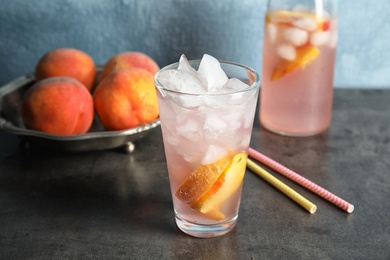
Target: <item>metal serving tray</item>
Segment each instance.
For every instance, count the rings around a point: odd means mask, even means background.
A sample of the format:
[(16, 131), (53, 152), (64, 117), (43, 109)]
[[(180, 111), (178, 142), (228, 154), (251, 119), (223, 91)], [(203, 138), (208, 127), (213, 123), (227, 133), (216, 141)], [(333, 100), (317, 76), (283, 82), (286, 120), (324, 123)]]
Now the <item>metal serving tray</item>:
[(96, 115), (89, 131), (85, 134), (74, 136), (68, 136), (54, 135), (28, 129), (25, 128), (21, 116), (20, 110), (22, 99), (26, 90), (35, 83), (35, 79), (32, 73), (20, 77), (0, 87), (0, 129), (20, 137), (23, 141), (35, 143), (40, 145), (58, 150), (73, 152), (82, 152), (89, 151), (104, 150), (123, 147), (125, 152), (132, 152), (134, 149), (134, 141), (138, 140), (146, 136), (154, 128), (160, 125), (159, 119), (151, 123), (127, 130), (119, 131), (106, 131), (100, 122)]

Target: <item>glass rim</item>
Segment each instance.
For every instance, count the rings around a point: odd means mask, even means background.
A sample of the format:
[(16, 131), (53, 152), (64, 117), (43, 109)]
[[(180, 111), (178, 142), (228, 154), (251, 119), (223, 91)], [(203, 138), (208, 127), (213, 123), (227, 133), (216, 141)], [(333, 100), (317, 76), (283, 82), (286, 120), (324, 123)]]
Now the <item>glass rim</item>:
[[(317, 7), (328, 12), (329, 16), (329, 18), (333, 19), (338, 18), (338, 4), (337, 0), (313, 0), (311, 5), (309, 7), (315, 8)], [(272, 0), (268, 0), (267, 3), (267, 9), (266, 7), (267, 12), (279, 11), (290, 10), (292, 6), (285, 6), (286, 3), (293, 4), (294, 2), (290, 0), (283, 0), (280, 2), (276, 2), (276, 3)], [(314, 13), (317, 17), (317, 12), (315, 9), (310, 11), (310, 13)]]
[[(183, 92), (175, 90), (170, 89), (164, 86), (158, 79), (159, 74), (164, 71), (171, 69), (177, 69), (179, 62), (177, 62), (167, 65), (162, 68), (155, 74), (154, 79), (156, 87), (159, 91), (163, 91), (171, 94), (180, 95), (197, 96), (195, 97), (225, 96), (232, 95), (249, 92), (256, 89), (260, 84), (260, 76), (255, 70), (248, 66), (235, 62), (223, 60), (218, 60), (221, 65), (225, 64), (234, 66), (239, 67), (253, 74), (254, 76), (253, 82), (250, 86), (246, 83), (249, 87), (242, 90), (239, 90), (226, 93), (195, 93)], [(195, 59), (193, 60), (188, 60), (190, 64), (200, 64), (201, 59)]]

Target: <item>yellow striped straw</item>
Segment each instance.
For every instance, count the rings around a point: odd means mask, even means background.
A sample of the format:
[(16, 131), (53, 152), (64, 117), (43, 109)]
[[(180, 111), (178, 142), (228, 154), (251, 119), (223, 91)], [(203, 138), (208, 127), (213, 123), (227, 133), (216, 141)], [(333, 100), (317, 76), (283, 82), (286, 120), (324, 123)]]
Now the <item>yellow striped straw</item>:
[(312, 214), (316, 212), (317, 208), (317, 206), (310, 201), (305, 198), (294, 190), (272, 175), (251, 160), (247, 158), (247, 167), (252, 171), (283, 193), (291, 199), (293, 200)]

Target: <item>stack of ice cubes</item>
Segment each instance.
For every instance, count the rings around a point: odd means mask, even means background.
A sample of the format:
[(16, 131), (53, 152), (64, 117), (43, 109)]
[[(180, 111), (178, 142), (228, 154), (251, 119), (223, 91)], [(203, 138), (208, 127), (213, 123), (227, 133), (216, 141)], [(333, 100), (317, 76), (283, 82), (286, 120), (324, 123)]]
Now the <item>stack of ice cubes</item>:
[(196, 70), (192, 67), (184, 54), (180, 57), (178, 69), (171, 69), (160, 72), (159, 81), (168, 89), (183, 93), (194, 94), (203, 94), (232, 93), (249, 87), (245, 83), (235, 78), (231, 78), (229, 79), (221, 67), (220, 63), (217, 59), (210, 55), (206, 54), (202, 57), (198, 70)]
[[(158, 81), (163, 87), (162, 89), (157, 86), (162, 95), (174, 101), (173, 103), (165, 102), (161, 104), (166, 122), (162, 126), (165, 131), (170, 134), (166, 136), (166, 142), (173, 146), (181, 146), (178, 150), (185, 160), (189, 162), (200, 162), (205, 165), (214, 162), (227, 154), (229, 150), (235, 150), (239, 147), (248, 147), (251, 135), (244, 133), (249, 131), (253, 120), (253, 113), (245, 113), (241, 111), (255, 111), (251, 106), (257, 104), (253, 102), (246, 102), (249, 98), (257, 99), (254, 91), (244, 92), (249, 86), (237, 78), (228, 78), (217, 59), (205, 53), (200, 62), (198, 70), (194, 69), (184, 54), (180, 58), (178, 68), (163, 70), (158, 74)], [(231, 138), (238, 135), (242, 135), (243, 139)], [(193, 148), (196, 142), (197, 148)]]

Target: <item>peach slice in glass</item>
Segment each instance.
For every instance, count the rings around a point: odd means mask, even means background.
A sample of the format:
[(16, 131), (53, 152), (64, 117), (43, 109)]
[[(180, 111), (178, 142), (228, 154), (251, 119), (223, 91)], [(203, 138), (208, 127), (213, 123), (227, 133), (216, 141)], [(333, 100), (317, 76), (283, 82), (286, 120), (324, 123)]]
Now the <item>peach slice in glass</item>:
[(196, 204), (204, 195), (210, 191), (219, 178), (226, 168), (231, 162), (231, 154), (224, 157), (213, 163), (205, 165), (201, 165), (193, 172), (190, 175), (181, 185), (178, 189), (175, 194), (178, 199), (194, 208)]
[(214, 208), (214, 209), (206, 213), (203, 214), (209, 219), (218, 220), (223, 220), (225, 217), (225, 215), (221, 212), (219, 208)]
[(271, 79), (273, 81), (277, 80), (301, 67), (302, 69), (315, 59), (317, 57), (320, 55), (320, 50), (316, 47), (311, 45), (307, 45), (296, 49), (297, 50), (296, 54), (296, 58), (292, 61), (282, 60), (280, 64), (277, 66), (273, 72)]
[(219, 212), (219, 206), (229, 198), (233, 194), (237, 191), (243, 181), (246, 167), (246, 163), (247, 155), (244, 153), (239, 153), (234, 156), (230, 165), (226, 169), (215, 185), (219, 187), (217, 191), (212, 194), (206, 199), (202, 202), (199, 203), (198, 207), (200, 212), (204, 213)]
[(246, 166), (246, 154), (242, 152), (237, 154), (232, 158), (227, 156), (214, 163), (206, 165), (202, 165), (195, 170), (183, 183), (176, 192), (176, 197), (193, 208), (198, 210), (210, 219), (220, 220), (225, 218), (225, 216), (220, 210), (219, 206), (234, 193), (240, 186), (244, 177)]

